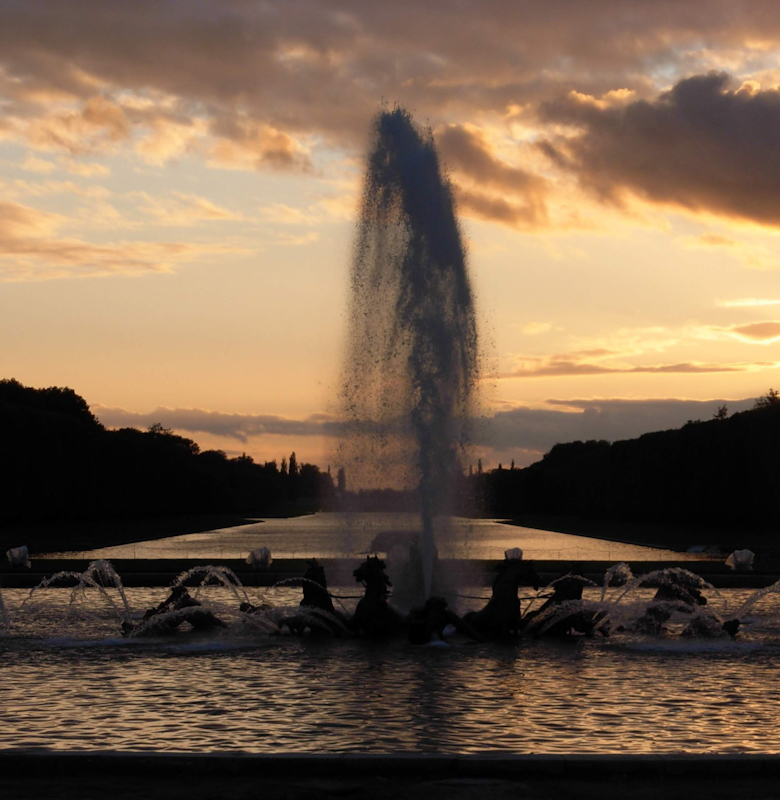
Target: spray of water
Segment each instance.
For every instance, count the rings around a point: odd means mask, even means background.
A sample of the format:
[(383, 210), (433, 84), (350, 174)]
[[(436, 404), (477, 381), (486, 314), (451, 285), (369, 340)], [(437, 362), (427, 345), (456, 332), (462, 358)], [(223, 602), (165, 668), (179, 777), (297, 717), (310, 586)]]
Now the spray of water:
[(477, 376), (477, 329), (473, 298), (451, 188), (441, 170), (431, 131), (418, 129), (407, 111), (398, 108), (378, 114), (374, 123), (372, 148), (369, 154), (351, 280), (348, 346), (342, 398), (348, 433), (341, 456), (352, 486), (377, 487), (392, 485), (418, 490), (421, 510), (421, 545), (426, 597), (430, 594), (436, 547), (434, 530), (447, 527), (442, 521), (452, 512), (455, 490), (469, 436), (469, 422)]

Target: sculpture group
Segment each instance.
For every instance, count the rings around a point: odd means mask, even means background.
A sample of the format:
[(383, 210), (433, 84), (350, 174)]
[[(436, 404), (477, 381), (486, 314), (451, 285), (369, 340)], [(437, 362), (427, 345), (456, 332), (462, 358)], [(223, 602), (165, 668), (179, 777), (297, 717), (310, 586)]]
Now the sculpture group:
[[(335, 608), (323, 566), (313, 559), (300, 580), (303, 596), (297, 608), (280, 608), (268, 604), (254, 605), (245, 600), (239, 605), (240, 616), (270, 635), (308, 635), (375, 639), (398, 638), (418, 646), (449, 639), (478, 642), (529, 637), (609, 636), (614, 627), (609, 603), (583, 598), (583, 589), (597, 585), (580, 575), (566, 574), (540, 590), (541, 580), (532, 563), (523, 560), (519, 550), (509, 551), (497, 567), (490, 597), (481, 609), (458, 616), (443, 596), (431, 596), (404, 614), (392, 604), (392, 585), (383, 559), (370, 555), (352, 574), (364, 591), (352, 613)], [(605, 579), (656, 589), (655, 595), (643, 608), (642, 614), (628, 624), (622, 623), (615, 630), (657, 636), (666, 634), (673, 620), (683, 620), (682, 637), (736, 636), (741, 623), (735, 618), (724, 620), (708, 607), (703, 591), (707, 585), (699, 576), (682, 569), (664, 569), (643, 578), (633, 578), (625, 564), (623, 572), (616, 570)], [(177, 583), (163, 602), (147, 611), (138, 622), (123, 621), (124, 636), (163, 636), (175, 632), (183, 623), (200, 632), (227, 627), (222, 619), (191, 596), (182, 583)], [(534, 589), (535, 595), (520, 597), (522, 588)], [(221, 570), (223, 578), (229, 571)]]

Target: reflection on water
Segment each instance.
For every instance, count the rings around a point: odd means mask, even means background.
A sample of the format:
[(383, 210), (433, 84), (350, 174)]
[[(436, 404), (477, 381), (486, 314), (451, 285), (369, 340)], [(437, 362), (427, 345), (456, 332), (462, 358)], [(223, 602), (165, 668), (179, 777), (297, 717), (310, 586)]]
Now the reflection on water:
[[(780, 701), (778, 597), (772, 594), (753, 607), (738, 640), (695, 641), (617, 633), (609, 639), (413, 647), (407, 644), (264, 636), (240, 624), (230, 592), (210, 587), (200, 597), (231, 623), (226, 631), (206, 636), (182, 633), (160, 641), (121, 640), (116, 612), (91, 589), (68, 610), (70, 589), (44, 589), (21, 609), (27, 590), (4, 590), (14, 622), (11, 632), (0, 637), (0, 747), (165, 751), (338, 752), (511, 752), (515, 753), (780, 752), (776, 710)], [(249, 590), (252, 601), (269, 600), (277, 605), (298, 603), (300, 589)], [(129, 602), (136, 612), (163, 599), (165, 589), (130, 589)], [(730, 589), (712, 603), (737, 609), (750, 593)]]
[[(275, 558), (307, 557), (338, 558), (372, 551), (371, 542), (379, 533), (419, 531), (420, 515), (409, 513), (318, 513), (289, 519), (270, 519), (254, 524), (94, 550), (82, 555), (87, 558), (211, 558), (216, 559), (243, 558), (252, 550), (262, 546), (269, 547)], [(522, 547), (526, 558), (540, 559), (634, 561), (663, 560), (701, 560), (702, 554), (690, 554), (504, 524), (495, 521), (454, 518), (447, 529), (437, 531), (438, 554), (443, 558), (500, 559), (507, 548)]]

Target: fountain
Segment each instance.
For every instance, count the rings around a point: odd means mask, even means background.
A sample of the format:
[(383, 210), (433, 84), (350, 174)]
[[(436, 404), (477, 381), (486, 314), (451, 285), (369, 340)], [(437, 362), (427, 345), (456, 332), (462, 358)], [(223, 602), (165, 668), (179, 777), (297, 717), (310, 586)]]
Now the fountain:
[(425, 599), (431, 595), (436, 551), (436, 535), (447, 535), (447, 517), (453, 512), (455, 487), (462, 468), (462, 454), (469, 440), (469, 422), (478, 370), (477, 329), (472, 293), (451, 188), (441, 168), (430, 130), (419, 130), (406, 110), (396, 108), (376, 116), (363, 191), (363, 199), (352, 270), (348, 347), (341, 395), (347, 433), (339, 456), (353, 484), (368, 487), (387, 486), (390, 479), (400, 487), (417, 489), (421, 512), (421, 554)]

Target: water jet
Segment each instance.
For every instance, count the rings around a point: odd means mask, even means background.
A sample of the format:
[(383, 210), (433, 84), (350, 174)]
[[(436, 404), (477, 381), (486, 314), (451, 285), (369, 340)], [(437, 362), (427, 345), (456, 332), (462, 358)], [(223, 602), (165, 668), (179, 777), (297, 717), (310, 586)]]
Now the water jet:
[(477, 326), (472, 292), (451, 186), (442, 170), (431, 131), (420, 129), (403, 108), (380, 112), (374, 121), (372, 146), (369, 153), (351, 275), (348, 342), (341, 397), (347, 428), (339, 457), (353, 485), (380, 488), (393, 481), (401, 488), (416, 489), (420, 506), (421, 528), (420, 544), (425, 598), (431, 595), (437, 550), (436, 537), (446, 535), (466, 448), (478, 372)]

